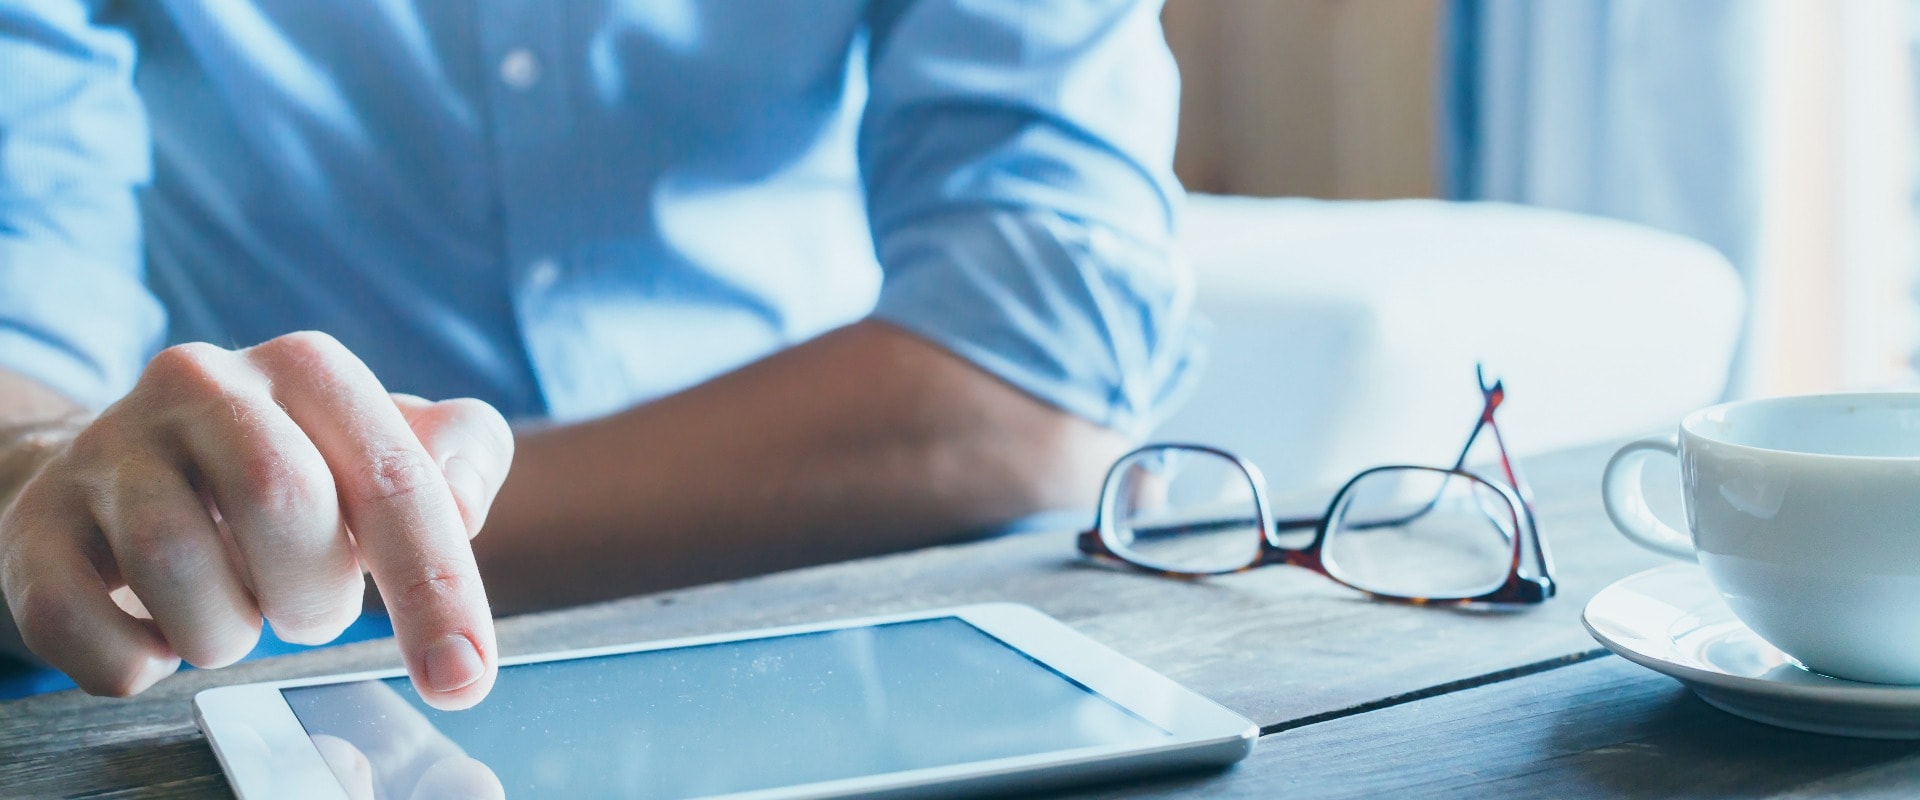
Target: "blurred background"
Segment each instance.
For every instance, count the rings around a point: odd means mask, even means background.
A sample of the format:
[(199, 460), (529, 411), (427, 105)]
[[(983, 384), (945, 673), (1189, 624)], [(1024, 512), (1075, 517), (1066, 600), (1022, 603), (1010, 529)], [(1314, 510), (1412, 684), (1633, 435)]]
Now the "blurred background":
[(1511, 202), (1625, 219), (1683, 234), (1715, 247), (1734, 264), (1746, 286), (1748, 311), (1729, 395), (1740, 396), (1908, 386), (1920, 381), (1920, 253), (1914, 246), (1920, 215), (1915, 72), (1920, 59), (1920, 0), (1170, 0), (1165, 12), (1166, 31), (1185, 78), (1177, 171), (1194, 192), (1352, 199), (1420, 197)]

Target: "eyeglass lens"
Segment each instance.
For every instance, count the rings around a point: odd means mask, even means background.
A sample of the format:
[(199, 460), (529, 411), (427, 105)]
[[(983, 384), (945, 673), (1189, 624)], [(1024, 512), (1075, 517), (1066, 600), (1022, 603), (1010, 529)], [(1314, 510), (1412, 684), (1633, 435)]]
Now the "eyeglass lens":
[(1355, 587), (1376, 593), (1410, 597), (1453, 598), (1478, 596), (1498, 588), (1509, 575), (1520, 518), (1505, 494), (1481, 479), (1445, 470), (1409, 467), (1374, 470), (1359, 477), (1346, 489), (1328, 522), (1322, 558), (1330, 572)]
[(1191, 448), (1155, 448), (1137, 452), (1115, 466), (1103, 518), (1110, 526), (1109, 543), (1121, 557), (1145, 566), (1176, 572), (1215, 573), (1235, 570), (1253, 563), (1260, 555), (1262, 536), (1254, 481), (1238, 462), (1216, 453)]

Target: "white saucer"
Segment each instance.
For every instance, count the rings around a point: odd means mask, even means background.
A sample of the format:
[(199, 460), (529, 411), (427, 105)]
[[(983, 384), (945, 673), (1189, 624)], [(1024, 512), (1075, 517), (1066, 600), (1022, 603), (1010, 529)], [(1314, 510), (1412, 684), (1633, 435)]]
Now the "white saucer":
[(1697, 565), (1678, 564), (1657, 568), (1622, 579), (1598, 593), (1586, 606), (1582, 620), (1594, 637), (1619, 656), (1680, 680), (1708, 703), (1736, 715), (1764, 723), (1816, 733), (1891, 739), (1920, 739), (1920, 686), (1899, 686), (1854, 682), (1809, 672), (1736, 620)]

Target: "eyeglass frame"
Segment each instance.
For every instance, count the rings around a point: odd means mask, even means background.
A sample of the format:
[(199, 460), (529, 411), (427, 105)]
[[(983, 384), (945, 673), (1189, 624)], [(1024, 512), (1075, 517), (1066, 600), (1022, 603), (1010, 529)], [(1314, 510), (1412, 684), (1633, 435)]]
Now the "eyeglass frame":
[[(1502, 380), (1487, 384), (1482, 367), (1476, 363), (1476, 378), (1483, 395), (1483, 406), (1478, 419), (1452, 468), (1400, 464), (1371, 467), (1351, 477), (1333, 496), (1323, 515), (1274, 521), (1268, 505), (1266, 480), (1257, 466), (1241, 456), (1213, 446), (1181, 443), (1160, 443), (1139, 447), (1117, 460), (1104, 479), (1094, 527), (1075, 536), (1078, 550), (1089, 557), (1161, 576), (1189, 580), (1248, 571), (1275, 564), (1303, 567), (1376, 600), (1414, 605), (1456, 606), (1540, 604), (1556, 594), (1551, 555), (1538, 531), (1530, 489), (1513, 465), (1494, 415), (1506, 397)], [(1374, 474), (1395, 470), (1430, 471), (1460, 476), (1495, 489), (1510, 506), (1516, 527), (1506, 579), (1494, 589), (1474, 596), (1437, 598), (1386, 593), (1356, 585), (1328, 568), (1323, 552), (1330, 525), (1355, 486)], [(1120, 469), (1142, 453), (1161, 449), (1198, 451), (1224, 458), (1235, 464), (1250, 480), (1257, 522), (1261, 530), (1260, 548), (1249, 563), (1238, 567), (1207, 571), (1172, 570), (1127, 558), (1109, 536), (1117, 539), (1109, 513), (1118, 490)], [(1506, 485), (1465, 469), (1466, 460), (1483, 430), (1492, 432)], [(1274, 541), (1281, 532), (1312, 527), (1315, 538), (1303, 548), (1289, 548)], [(1524, 575), (1522, 567), (1530, 543), (1536, 575)], [(1399, 522), (1409, 521), (1432, 510), (1433, 502)]]

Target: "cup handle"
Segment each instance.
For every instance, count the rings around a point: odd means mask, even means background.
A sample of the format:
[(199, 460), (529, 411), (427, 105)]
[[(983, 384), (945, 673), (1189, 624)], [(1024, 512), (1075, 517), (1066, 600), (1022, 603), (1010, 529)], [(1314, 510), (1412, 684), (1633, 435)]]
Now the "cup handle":
[(1618, 530), (1629, 539), (1648, 549), (1680, 560), (1697, 561), (1690, 536), (1660, 521), (1649, 508), (1641, 491), (1641, 476), (1646, 460), (1657, 453), (1679, 458), (1678, 433), (1668, 433), (1643, 438), (1626, 445), (1614, 454), (1604, 469), (1602, 485), (1603, 504), (1609, 517)]

